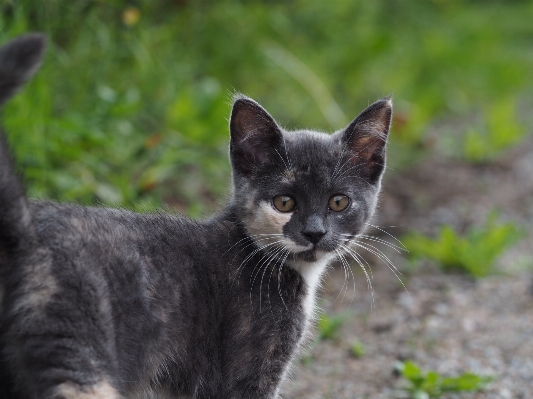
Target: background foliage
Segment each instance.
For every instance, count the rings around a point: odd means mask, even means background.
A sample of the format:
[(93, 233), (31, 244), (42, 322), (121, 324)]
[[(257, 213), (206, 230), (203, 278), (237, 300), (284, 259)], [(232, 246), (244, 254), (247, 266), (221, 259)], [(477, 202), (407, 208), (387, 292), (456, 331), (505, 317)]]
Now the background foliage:
[[(393, 92), (396, 103), (390, 164), (394, 170), (414, 164), (422, 157), (437, 153), (473, 162), (488, 162), (524, 137), (530, 116), (522, 110), (531, 100), (533, 56), (525, 50), (533, 39), (532, 2), (430, 1), (232, 1), (94, 0), (63, 1), (3, 0), (0, 4), (0, 42), (27, 31), (45, 31), (50, 39), (46, 60), (36, 79), (3, 110), (3, 122), (28, 181), (31, 196), (95, 203), (100, 202), (148, 210), (164, 202), (192, 215), (202, 214), (227, 193), (230, 171), (227, 159), (227, 123), (232, 93), (238, 90), (258, 100), (286, 127), (312, 127), (330, 132), (341, 128), (371, 101)], [(431, 134), (432, 126), (441, 129), (438, 138)]]

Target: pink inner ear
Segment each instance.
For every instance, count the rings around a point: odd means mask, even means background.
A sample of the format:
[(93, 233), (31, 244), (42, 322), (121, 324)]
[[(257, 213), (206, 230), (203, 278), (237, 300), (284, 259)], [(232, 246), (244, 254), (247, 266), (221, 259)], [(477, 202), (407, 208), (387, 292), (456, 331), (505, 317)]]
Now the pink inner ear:
[(384, 99), (376, 102), (363, 111), (347, 128), (344, 134), (344, 139), (346, 144), (350, 150), (351, 156), (352, 163), (364, 163), (371, 168), (383, 162), (385, 153), (384, 152), (392, 115), (392, 105), (390, 99)]
[(378, 136), (363, 136), (354, 141), (350, 146), (352, 155), (352, 162), (355, 163), (378, 161), (381, 157), (385, 144), (385, 140)]

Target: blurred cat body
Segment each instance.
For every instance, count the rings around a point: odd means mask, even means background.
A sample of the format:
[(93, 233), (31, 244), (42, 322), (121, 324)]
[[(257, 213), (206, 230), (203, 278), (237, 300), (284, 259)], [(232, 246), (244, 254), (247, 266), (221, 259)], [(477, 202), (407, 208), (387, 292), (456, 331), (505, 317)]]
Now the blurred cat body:
[[(350, 238), (362, 233), (374, 212), (385, 162), (385, 146), (393, 108), (389, 98), (370, 105), (348, 127), (331, 135), (305, 130), (290, 132), (283, 130), (258, 103), (239, 94), (234, 100), (230, 123), (230, 157), (233, 170), (232, 196), (227, 207), (207, 220), (199, 221), (163, 213), (141, 214), (119, 209), (27, 200), (2, 134), (0, 144), (0, 382), (1, 399), (52, 398), (56, 399), (169, 398), (277, 398), (289, 367), (306, 338), (313, 313), (316, 291), (326, 266), (349, 246)], [(0, 104), (6, 101), (34, 72), (40, 63), (45, 41), (42, 35), (32, 34), (15, 39), (0, 49)]]

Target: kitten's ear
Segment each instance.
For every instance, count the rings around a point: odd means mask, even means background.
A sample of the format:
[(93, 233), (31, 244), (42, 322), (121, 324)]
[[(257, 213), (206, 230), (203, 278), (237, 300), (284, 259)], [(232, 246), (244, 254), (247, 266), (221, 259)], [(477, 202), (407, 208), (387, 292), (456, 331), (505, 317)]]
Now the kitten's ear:
[(254, 170), (266, 164), (274, 162), (277, 150), (280, 146), (283, 140), (281, 131), (277, 124), (267, 111), (254, 101), (242, 96), (235, 98), (231, 115), (230, 124), (231, 141), (230, 142), (230, 155), (233, 167), (244, 175), (248, 175), (252, 174)]
[(350, 152), (351, 161), (353, 165), (360, 165), (359, 171), (368, 179), (369, 183), (375, 183), (379, 178), (384, 169), (385, 161), (385, 149), (391, 122), (392, 114), (392, 101), (389, 96), (372, 104), (368, 107), (347, 127), (343, 133), (342, 139), (344, 143), (348, 148)]

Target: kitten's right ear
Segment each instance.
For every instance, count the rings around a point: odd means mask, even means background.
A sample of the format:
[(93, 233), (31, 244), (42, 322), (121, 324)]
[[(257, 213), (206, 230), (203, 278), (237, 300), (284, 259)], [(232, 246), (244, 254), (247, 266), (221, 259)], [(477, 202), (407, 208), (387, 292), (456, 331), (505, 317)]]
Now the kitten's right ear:
[(30, 79), (40, 66), (46, 45), (46, 39), (45, 35), (38, 33), (31, 33), (16, 38), (10, 41), (0, 48), (0, 106), (16, 93), (16, 92), (26, 81)]
[(277, 124), (264, 108), (254, 101), (244, 96), (237, 96), (234, 102), (230, 122), (230, 131), (231, 135), (230, 148), (230, 155), (232, 163), (234, 169), (245, 175), (250, 175), (258, 168), (274, 161), (277, 149), (280, 148), (283, 139), (281, 131)]

